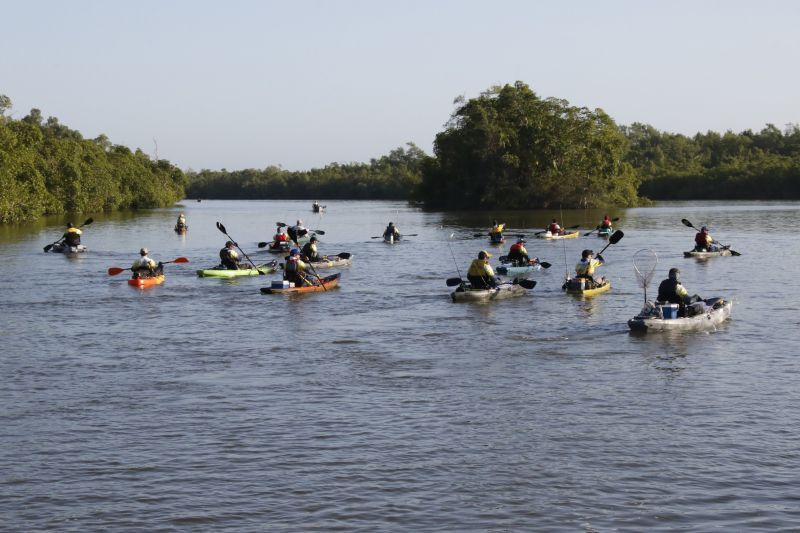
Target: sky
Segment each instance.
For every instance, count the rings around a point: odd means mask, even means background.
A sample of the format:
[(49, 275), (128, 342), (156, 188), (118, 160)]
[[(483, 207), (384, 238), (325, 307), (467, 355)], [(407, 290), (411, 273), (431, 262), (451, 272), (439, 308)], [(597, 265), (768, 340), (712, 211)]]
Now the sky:
[(262, 168), (272, 165), (300, 171), (332, 163), (367, 162), (411, 141), (431, 155), (436, 134), (442, 131), (459, 96), (471, 98), (496, 85), (522, 81), (540, 96), (565, 99), (573, 105), (604, 109), (618, 124), (647, 123), (663, 131), (692, 135), (696, 132), (761, 130), (768, 122), (780, 127), (800, 121), (800, 2), (788, 0), (631, 0), (583, 1), (491, 0), (297, 0), (269, 1), (139, 0), (130, 3), (93, 0), (0, 0), (0, 93), (12, 98), (14, 119), (24, 117), (32, 107), (91, 138), (105, 133), (112, 142), (156, 154), (186, 170)]

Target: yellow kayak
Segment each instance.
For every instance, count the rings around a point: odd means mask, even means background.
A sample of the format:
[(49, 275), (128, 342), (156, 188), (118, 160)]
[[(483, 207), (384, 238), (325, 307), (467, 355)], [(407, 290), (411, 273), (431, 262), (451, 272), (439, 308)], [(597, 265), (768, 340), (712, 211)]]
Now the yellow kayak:
[(612, 287), (610, 281), (606, 280), (600, 285), (594, 288), (586, 288), (583, 279), (579, 278), (568, 279), (563, 287), (567, 294), (570, 294), (580, 296), (592, 296), (606, 292)]
[(554, 234), (549, 231), (542, 234), (537, 235), (538, 238), (545, 239), (555, 240), (556, 239), (567, 239), (576, 238), (581, 234), (577, 229), (573, 231), (568, 231), (563, 234)]

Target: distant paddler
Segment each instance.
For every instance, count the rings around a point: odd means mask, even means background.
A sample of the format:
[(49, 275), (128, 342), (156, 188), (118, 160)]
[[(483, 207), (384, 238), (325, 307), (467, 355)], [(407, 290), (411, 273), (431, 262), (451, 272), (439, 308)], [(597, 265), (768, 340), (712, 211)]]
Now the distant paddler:
[(394, 223), (390, 221), (388, 225), (383, 233), (383, 237), (385, 241), (391, 241), (395, 242), (400, 240), (402, 236), (398, 227), (394, 225)]
[(497, 220), (493, 220), (493, 225), (489, 232), (489, 238), (492, 243), (500, 243), (504, 242), (503, 232), (505, 227), (505, 223), (500, 223), (499, 224)]
[(695, 237), (695, 246), (694, 250), (700, 252), (714, 252), (719, 251), (719, 247), (713, 245), (715, 242), (709, 233), (707, 226), (702, 226), (700, 230)]

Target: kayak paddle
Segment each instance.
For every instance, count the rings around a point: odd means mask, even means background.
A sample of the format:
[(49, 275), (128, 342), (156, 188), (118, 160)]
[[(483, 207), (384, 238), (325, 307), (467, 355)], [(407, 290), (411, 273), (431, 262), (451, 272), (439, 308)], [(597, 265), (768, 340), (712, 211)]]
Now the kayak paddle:
[[(113, 276), (117, 275), (121, 273), (131, 269), (127, 269), (118, 267), (110, 267), (107, 271), (108, 275)], [(163, 262), (161, 264), (178, 263), (187, 263), (189, 262), (188, 258), (184, 257), (179, 257), (171, 261)]]
[[(64, 238), (62, 236), (62, 238), (58, 240), (51, 244), (45, 246), (44, 248), (44, 252), (48, 252), (49, 250), (53, 248), (53, 246), (62, 242), (63, 242)], [(85, 220), (83, 224), (82, 224), (78, 227), (79, 229), (87, 225), (89, 225), (93, 223), (93, 218), (89, 218)]]
[[(583, 236), (588, 236), (597, 231), (601, 228), (600, 227), (599, 224), (595, 229), (583, 234)], [(610, 220), (613, 222), (616, 222), (620, 220), (619, 216), (614, 218)]]
[(228, 239), (234, 243), (234, 244), (244, 256), (256, 270), (260, 275), (267, 275), (261, 271), (249, 257), (239, 246), (237, 242), (227, 234), (226, 229), (224, 225), (217, 221), (216, 224), (217, 229), (227, 236)]

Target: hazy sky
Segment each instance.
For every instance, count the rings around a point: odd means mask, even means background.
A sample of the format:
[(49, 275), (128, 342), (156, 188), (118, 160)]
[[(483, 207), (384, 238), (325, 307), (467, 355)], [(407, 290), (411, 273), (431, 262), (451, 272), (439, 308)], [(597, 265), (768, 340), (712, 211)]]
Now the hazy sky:
[(456, 96), (474, 97), (491, 86), (522, 80), (540, 96), (564, 98), (574, 105), (605, 109), (619, 125), (640, 121), (671, 132), (760, 130), (766, 124), (800, 123), (800, 1), (666, 1), (454, 1), (446, 0), (212, 1), (184, 0), (89, 1), (0, 0), (0, 93), (12, 98), (14, 117), (21, 118), (33, 107), (92, 138), (105, 132), (113, 142), (153, 153), (156, 138), (159, 156), (184, 168), (239, 169), (279, 165), (295, 171), (335, 162), (369, 161), (411, 141), (430, 154), (433, 141), (453, 110)]

